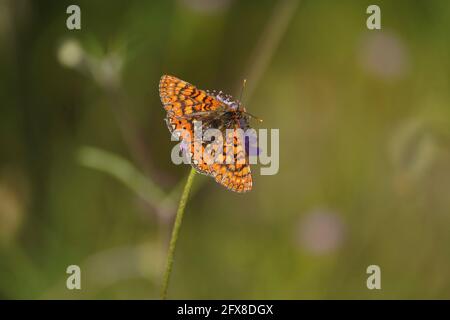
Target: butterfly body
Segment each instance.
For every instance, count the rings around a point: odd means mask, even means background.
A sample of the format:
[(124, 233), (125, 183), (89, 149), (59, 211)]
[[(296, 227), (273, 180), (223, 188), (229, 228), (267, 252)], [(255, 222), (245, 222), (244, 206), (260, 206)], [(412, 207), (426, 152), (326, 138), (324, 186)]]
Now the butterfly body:
[[(159, 90), (161, 100), (167, 113), (166, 122), (169, 130), (172, 134), (177, 133), (179, 137), (186, 145), (187, 152), (191, 157), (191, 165), (200, 173), (213, 177), (215, 181), (230, 190), (240, 193), (250, 191), (252, 187), (252, 179), (248, 157), (245, 152), (245, 146), (242, 141), (236, 138), (236, 129), (248, 130), (249, 126), (249, 117), (245, 114), (246, 110), (239, 101), (234, 101), (232, 97), (221, 92), (201, 90), (189, 83), (172, 76), (165, 75), (160, 79)], [(201, 130), (216, 129), (222, 132), (224, 136), (222, 141), (203, 141), (197, 144), (193, 138), (195, 126), (201, 122)], [(221, 161), (210, 163), (203, 156), (205, 149), (213, 154)], [(232, 149), (231, 161), (224, 161), (231, 158), (225, 153)], [(231, 140), (232, 144), (225, 144), (222, 150), (220, 144)]]

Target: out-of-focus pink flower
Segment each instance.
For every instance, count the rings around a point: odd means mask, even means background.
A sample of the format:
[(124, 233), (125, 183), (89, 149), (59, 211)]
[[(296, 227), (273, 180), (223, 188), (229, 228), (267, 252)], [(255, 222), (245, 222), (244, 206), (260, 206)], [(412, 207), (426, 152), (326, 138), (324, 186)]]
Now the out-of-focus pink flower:
[(359, 59), (362, 66), (367, 72), (375, 76), (384, 80), (390, 80), (399, 78), (405, 75), (409, 68), (409, 54), (401, 38), (393, 33), (382, 31), (373, 31), (364, 34), (364, 38), (359, 53)]
[(329, 210), (317, 209), (308, 213), (300, 219), (297, 229), (296, 235), (297, 241), (300, 247), (305, 250), (318, 255), (330, 253), (334, 251), (340, 247), (344, 239), (344, 223), (337, 213)]

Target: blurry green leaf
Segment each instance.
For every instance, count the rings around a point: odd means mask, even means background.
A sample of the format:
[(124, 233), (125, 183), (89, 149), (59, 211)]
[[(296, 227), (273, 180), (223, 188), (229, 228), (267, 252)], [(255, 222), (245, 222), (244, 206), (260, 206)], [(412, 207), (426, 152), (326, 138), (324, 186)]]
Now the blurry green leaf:
[[(89, 288), (88, 292), (78, 292), (80, 298), (91, 298), (106, 288), (110, 288), (118, 283), (131, 279), (141, 279), (141, 281), (147, 281), (152, 284), (157, 284), (163, 267), (163, 257), (162, 252), (155, 242), (149, 241), (130, 246), (123, 246), (115, 247), (101, 251), (89, 256), (82, 262), (80, 266), (85, 278), (85, 285)], [(74, 298), (74, 292), (67, 290), (65, 285), (66, 276), (57, 282), (51, 287), (46, 290), (40, 298), (44, 299), (65, 298)]]
[(152, 205), (157, 205), (163, 201), (166, 197), (165, 193), (151, 180), (145, 176), (127, 160), (109, 152), (92, 147), (83, 147), (78, 150), (77, 159), (81, 165), (109, 174), (123, 183), (141, 197), (146, 200)]

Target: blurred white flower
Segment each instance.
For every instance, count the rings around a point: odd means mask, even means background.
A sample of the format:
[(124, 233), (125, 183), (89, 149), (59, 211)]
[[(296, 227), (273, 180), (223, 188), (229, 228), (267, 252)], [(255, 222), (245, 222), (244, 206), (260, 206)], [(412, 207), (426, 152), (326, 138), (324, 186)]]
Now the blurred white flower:
[(88, 65), (91, 72), (95, 80), (100, 84), (107, 87), (116, 87), (119, 85), (123, 66), (123, 58), (119, 54), (115, 52), (111, 52), (99, 60), (94, 58), (90, 58)]
[(334, 251), (340, 247), (344, 239), (344, 224), (338, 213), (329, 210), (317, 209), (308, 213), (301, 218), (298, 225), (296, 234), (298, 243), (302, 249), (318, 255), (326, 254)]
[(359, 59), (362, 66), (366, 71), (376, 77), (386, 80), (396, 79), (405, 75), (409, 68), (409, 56), (408, 51), (400, 37), (392, 33), (384, 31), (379, 31), (375, 32), (366, 32), (359, 51)]
[(57, 56), (60, 63), (64, 66), (70, 68), (74, 68), (79, 66), (82, 62), (84, 58), (84, 51), (80, 44), (77, 40), (71, 39), (67, 39), (62, 43), (58, 49)]
[(66, 39), (60, 46), (58, 49), (57, 56), (60, 63), (64, 66), (76, 69), (84, 74), (92, 77), (94, 81), (104, 87), (113, 88), (117, 87), (120, 84), (121, 74), (123, 66), (123, 57), (117, 52), (111, 52), (101, 57), (94, 56), (85, 51), (80, 42), (74, 39)]

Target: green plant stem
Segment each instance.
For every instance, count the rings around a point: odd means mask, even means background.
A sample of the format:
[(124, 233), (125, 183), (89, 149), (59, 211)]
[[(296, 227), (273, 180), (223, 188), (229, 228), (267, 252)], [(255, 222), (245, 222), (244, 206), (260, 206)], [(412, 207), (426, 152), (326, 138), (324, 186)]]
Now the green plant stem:
[(173, 229), (169, 246), (166, 267), (163, 279), (163, 283), (161, 293), (161, 297), (164, 301), (167, 297), (167, 295), (170, 277), (172, 270), (174, 259), (174, 255), (176, 247), (177, 241), (183, 218), (185, 209), (190, 191), (193, 183), (194, 177), (196, 172), (194, 168), (191, 168), (191, 170), (184, 188), (179, 204), (177, 211)]

